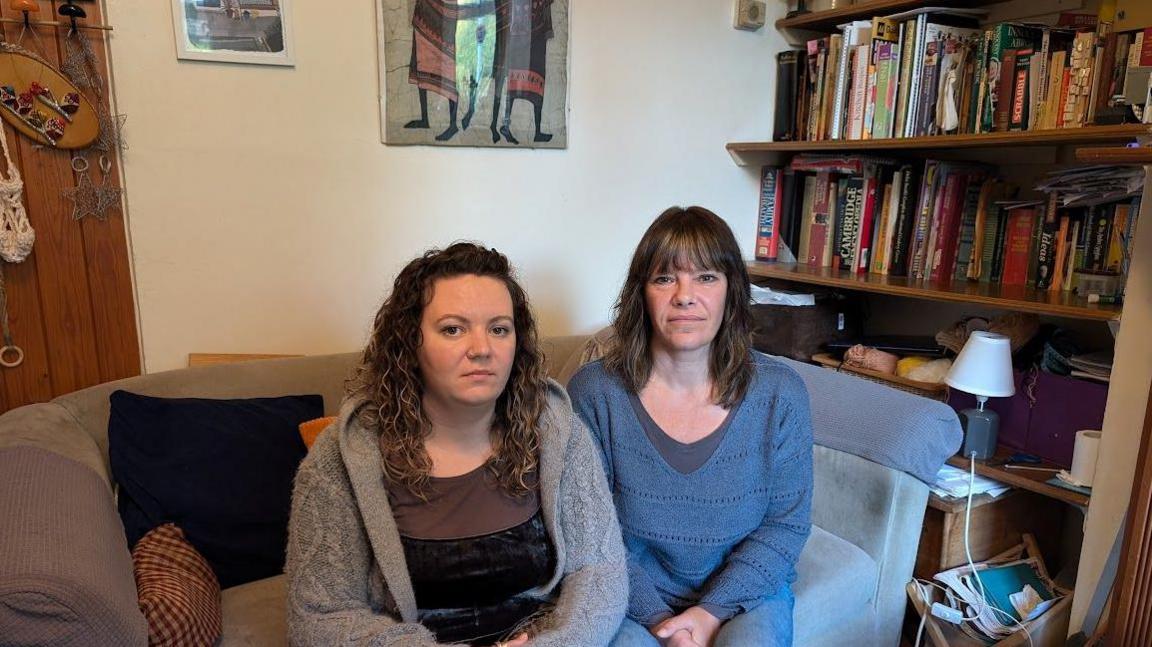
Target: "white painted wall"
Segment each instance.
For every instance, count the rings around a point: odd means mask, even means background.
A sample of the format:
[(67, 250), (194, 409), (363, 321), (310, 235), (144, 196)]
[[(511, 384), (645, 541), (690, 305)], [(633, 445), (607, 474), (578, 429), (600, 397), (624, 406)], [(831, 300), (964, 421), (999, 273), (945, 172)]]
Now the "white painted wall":
[[(508, 254), (520, 270), (546, 333), (588, 332), (606, 322), (630, 252), (650, 220), (669, 204), (703, 204), (724, 215), (751, 256), (757, 181), (754, 171), (734, 166), (724, 149), (725, 142), (770, 137), (775, 53), (784, 45), (773, 28), (754, 33), (733, 30), (730, 0), (571, 0), (569, 148), (560, 152), (384, 146), (380, 144), (374, 1), (294, 1), (297, 66), (293, 69), (176, 61), (169, 1), (118, 0), (109, 4), (116, 97), (127, 118), (124, 167), (145, 366), (148, 372), (183, 366), (188, 352), (249, 352), (316, 353), (354, 350), (362, 345), (371, 318), (402, 264), (424, 249), (463, 238), (480, 239)], [(768, 11), (784, 11), (783, 3), (771, 2)]]

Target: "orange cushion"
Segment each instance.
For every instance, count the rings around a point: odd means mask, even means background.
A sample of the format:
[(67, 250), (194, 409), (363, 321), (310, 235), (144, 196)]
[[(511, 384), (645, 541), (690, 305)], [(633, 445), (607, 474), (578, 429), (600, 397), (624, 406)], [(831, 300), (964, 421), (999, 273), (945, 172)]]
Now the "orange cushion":
[(134, 570), (140, 609), (147, 620), (150, 646), (210, 647), (216, 643), (222, 632), (221, 591), (217, 578), (207, 562), (185, 538), (182, 530), (169, 522), (152, 530), (140, 540), (132, 551)]
[(299, 430), (302, 438), (306, 446), (310, 449), (319, 434), (336, 421), (338, 417), (332, 416), (314, 419), (299, 424)]

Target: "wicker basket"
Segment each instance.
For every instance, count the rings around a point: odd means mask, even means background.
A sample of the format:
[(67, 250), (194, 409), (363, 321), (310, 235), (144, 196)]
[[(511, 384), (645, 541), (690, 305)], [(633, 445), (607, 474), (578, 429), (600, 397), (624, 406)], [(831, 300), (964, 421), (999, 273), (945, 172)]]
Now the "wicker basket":
[(827, 353), (820, 353), (812, 356), (812, 361), (828, 369), (849, 373), (863, 379), (934, 400), (947, 401), (948, 395), (948, 388), (946, 384), (915, 381), (900, 377), (893, 374), (887, 374), (849, 365)]

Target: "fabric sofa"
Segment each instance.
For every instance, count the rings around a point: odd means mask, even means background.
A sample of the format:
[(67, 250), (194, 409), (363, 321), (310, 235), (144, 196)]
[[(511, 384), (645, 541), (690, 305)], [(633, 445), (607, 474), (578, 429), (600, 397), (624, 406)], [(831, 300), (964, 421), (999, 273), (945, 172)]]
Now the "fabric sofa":
[[(108, 462), (107, 432), (110, 393), (118, 389), (162, 397), (247, 398), (299, 393), (321, 393), (329, 416), (338, 410), (345, 378), (357, 356), (348, 354), (253, 362), (169, 371), (105, 384), (5, 413), (0, 419), (0, 642), (7, 645), (147, 645), (147, 629), (136, 604), (131, 562), (115, 506)], [(795, 617), (797, 645), (896, 645), (905, 607), (904, 585), (911, 577), (928, 491), (924, 482), (960, 444), (960, 429), (955, 415), (947, 406), (829, 370), (792, 362), (810, 389), (816, 440), (813, 532), (800, 560)], [(285, 581), (279, 576), (223, 590), (223, 645), (286, 645)], [(563, 382), (578, 368), (578, 352), (586, 337), (546, 339), (550, 374)]]

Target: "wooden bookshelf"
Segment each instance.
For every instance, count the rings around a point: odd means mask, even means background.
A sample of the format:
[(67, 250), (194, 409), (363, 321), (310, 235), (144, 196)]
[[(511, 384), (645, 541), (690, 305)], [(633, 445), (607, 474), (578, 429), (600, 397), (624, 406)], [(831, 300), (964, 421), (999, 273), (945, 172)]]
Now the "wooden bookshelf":
[[(768, 141), (730, 141), (725, 148), (736, 164), (758, 170), (761, 165), (785, 166), (798, 154), (864, 155), (891, 158), (912, 164), (927, 159), (973, 161), (1003, 168), (1008, 179), (1025, 190), (1024, 197), (1046, 171), (1088, 164), (1113, 165), (1152, 164), (1152, 125), (1089, 126), (1041, 131), (1001, 132), (884, 139), (774, 142)], [(811, 285), (922, 300), (920, 307), (909, 301), (904, 325), (893, 325), (894, 330), (869, 330), (873, 333), (927, 331), (935, 318), (930, 309), (949, 303), (1062, 318), (1110, 323), (1122, 318), (1122, 305), (1088, 304), (1087, 299), (1070, 292), (1039, 291), (1028, 287), (951, 280), (938, 282), (910, 280), (905, 277), (859, 274), (798, 264), (749, 262), (749, 273), (755, 278), (789, 283), (798, 290)], [(782, 18), (774, 23), (786, 41), (803, 51), (806, 41), (836, 32), (838, 26), (856, 20), (870, 20), (928, 6), (967, 8), (1016, 4), (1005, 0), (939, 0), (931, 3), (912, 0), (856, 0), (851, 6)], [(1056, 472), (1005, 469), (1003, 462), (1013, 452), (1001, 447), (995, 460), (976, 463), (976, 473), (1074, 506), (1088, 506), (1089, 496), (1046, 483)], [(894, 73), (898, 83), (911, 83), (906, 66), (910, 61), (901, 60)], [(1124, 14), (1118, 7), (1117, 31), (1129, 31), (1146, 25), (1129, 23), (1120, 28)], [(801, 114), (794, 124), (780, 124), (803, 133), (808, 115)], [(967, 471), (970, 463), (961, 457), (953, 457), (947, 462)], [(1148, 5), (1148, 0), (1120, 0), (1131, 8)], [(1152, 211), (1152, 198), (1144, 196), (1143, 219)], [(1117, 350), (1117, 365), (1129, 358)], [(805, 66), (803, 53), (798, 61), (784, 63)], [(830, 109), (826, 106), (820, 117), (827, 120)], [(806, 90), (801, 83), (796, 103)], [(900, 132), (901, 122), (895, 122), (893, 131)], [(920, 108), (933, 111), (935, 102)], [(1127, 148), (1135, 143), (1148, 148)], [(845, 92), (846, 88), (833, 85), (833, 89)], [(950, 308), (938, 314), (946, 317)], [(827, 60), (822, 72), (828, 74)], [(760, 137), (770, 137), (772, 129)], [(823, 130), (831, 126), (822, 121)]]
[(1098, 146), (1129, 143), (1139, 137), (1152, 136), (1152, 124), (1126, 124), (1110, 126), (1086, 126), (1078, 128), (1032, 131), (1004, 132), (881, 139), (757, 142), (735, 142), (727, 144), (727, 150), (740, 165), (747, 165), (764, 156), (779, 154), (846, 152), (864, 153), (893, 152), (926, 152), (957, 149), (992, 149), (1005, 147)]
[(1088, 304), (1086, 298), (1064, 291), (1039, 291), (1023, 286), (960, 281), (940, 282), (918, 281), (903, 277), (869, 274), (857, 274), (829, 268), (815, 268), (807, 265), (753, 261), (748, 263), (748, 271), (752, 277), (777, 279), (844, 289), (937, 301), (968, 303), (1001, 309), (1078, 319), (1105, 321), (1121, 318), (1122, 306), (1107, 304)]
[[(831, 10), (811, 12), (788, 18), (783, 18), (776, 21), (775, 25), (777, 29), (800, 29), (812, 31), (831, 32), (839, 25), (853, 20), (870, 19), (876, 15), (889, 15), (923, 7), (925, 3), (918, 0), (866, 0), (843, 7)], [(1001, 0), (941, 0), (932, 2), (930, 6), (966, 8), (995, 4)]]

